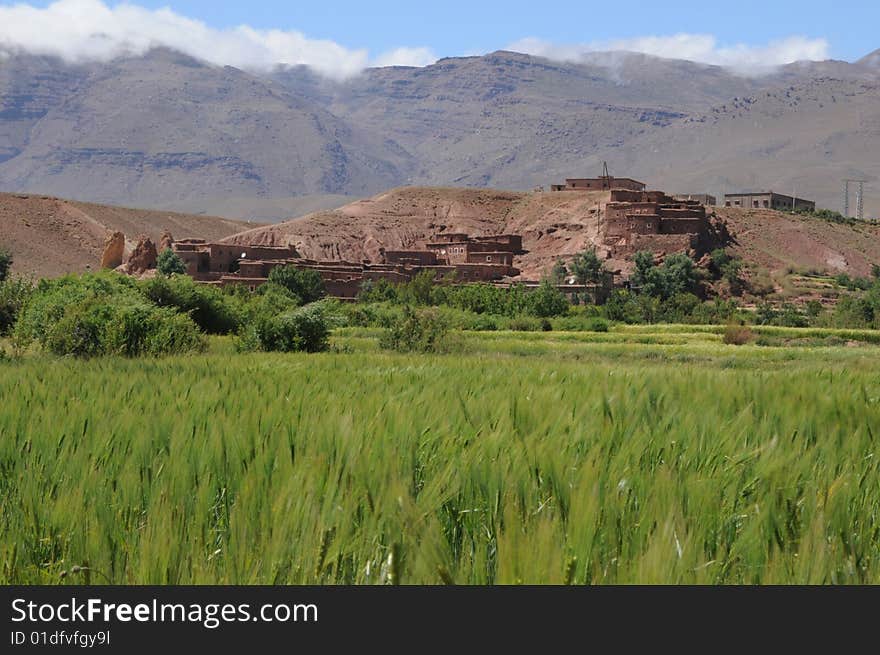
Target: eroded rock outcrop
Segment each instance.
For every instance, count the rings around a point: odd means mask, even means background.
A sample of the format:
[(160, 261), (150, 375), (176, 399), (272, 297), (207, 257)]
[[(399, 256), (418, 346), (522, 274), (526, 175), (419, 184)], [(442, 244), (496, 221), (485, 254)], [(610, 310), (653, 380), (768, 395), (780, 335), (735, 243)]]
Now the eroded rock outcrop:
[(108, 269), (114, 269), (121, 265), (123, 261), (125, 244), (125, 238), (123, 232), (115, 231), (105, 239), (101, 263), (101, 268)]
[(161, 235), (159, 243), (158, 251), (159, 253), (163, 252), (167, 249), (172, 249), (174, 241), (172, 234), (166, 229)]
[(134, 248), (129, 256), (125, 267), (128, 274), (140, 274), (156, 267), (157, 259), (157, 251), (155, 243), (146, 235), (139, 236)]

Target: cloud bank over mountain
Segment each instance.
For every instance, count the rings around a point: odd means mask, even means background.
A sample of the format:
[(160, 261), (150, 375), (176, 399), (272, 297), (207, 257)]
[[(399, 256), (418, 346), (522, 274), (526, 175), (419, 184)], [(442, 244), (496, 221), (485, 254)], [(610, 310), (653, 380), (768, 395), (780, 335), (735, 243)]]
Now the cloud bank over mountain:
[[(438, 59), (431, 49), (421, 46), (397, 46), (384, 53), (374, 54), (365, 49), (352, 49), (330, 40), (311, 38), (296, 30), (260, 29), (245, 25), (227, 29), (217, 29), (167, 8), (154, 10), (130, 3), (110, 5), (102, 0), (58, 0), (43, 8), (25, 4), (0, 7), (0, 52), (58, 56), (68, 62), (108, 61), (120, 56), (138, 56), (155, 47), (167, 47), (211, 63), (255, 71), (266, 71), (281, 65), (307, 65), (323, 75), (336, 79), (350, 78), (370, 66), (427, 66)], [(525, 38), (509, 45), (507, 49), (563, 61), (581, 61), (592, 52), (629, 51), (664, 57), (720, 65), (745, 74), (759, 73), (773, 67), (801, 60), (823, 60), (828, 58), (829, 46), (827, 40), (794, 36), (760, 46), (741, 44), (721, 45), (713, 35), (683, 33), (670, 36), (653, 36), (578, 44), (559, 44), (535, 38)]]
[(830, 47), (825, 39), (811, 39), (800, 36), (794, 36), (759, 46), (740, 44), (729, 46), (719, 45), (717, 38), (708, 34), (692, 34), (683, 33), (670, 36), (650, 36), (618, 40), (576, 44), (558, 44), (535, 38), (526, 38), (510, 44), (507, 49), (561, 61), (576, 62), (586, 59), (593, 53), (619, 51), (628, 51), (672, 59), (679, 59), (726, 67), (742, 74), (760, 73), (779, 66), (802, 60), (821, 61), (829, 58)]
[(106, 61), (125, 55), (141, 55), (152, 48), (160, 46), (171, 48), (211, 63), (264, 71), (280, 65), (308, 65), (324, 75), (338, 79), (349, 77), (372, 65), (407, 65), (422, 66), (437, 60), (427, 48), (398, 48), (372, 58), (367, 50), (347, 48), (330, 40), (311, 39), (298, 31), (262, 30), (243, 25), (227, 30), (214, 29), (201, 21), (183, 16), (167, 8), (152, 10), (133, 4), (110, 6), (100, 0), (59, 0), (44, 8), (23, 4), (0, 8), (0, 50), (57, 56), (69, 62)]

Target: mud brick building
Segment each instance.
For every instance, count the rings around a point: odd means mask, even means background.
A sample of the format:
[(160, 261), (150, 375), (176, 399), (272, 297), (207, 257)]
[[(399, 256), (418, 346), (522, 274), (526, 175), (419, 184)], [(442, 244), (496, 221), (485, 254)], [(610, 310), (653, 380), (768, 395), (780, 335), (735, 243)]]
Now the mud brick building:
[(509, 234), (472, 237), (463, 233), (436, 234), (422, 250), (381, 250), (381, 262), (318, 261), (301, 258), (293, 247), (242, 246), (230, 244), (209, 243), (196, 239), (175, 242), (172, 247), (185, 263), (188, 275), (201, 282), (220, 285), (241, 284), (253, 289), (266, 282), (273, 268), (286, 265), (319, 271), (328, 295), (344, 299), (354, 299), (366, 280), (384, 279), (394, 283), (405, 283), (424, 271), (430, 271), (435, 281), (447, 283), (492, 282), (516, 276), (520, 271), (513, 265), (515, 255), (524, 254), (521, 236)]
[(705, 193), (698, 194), (675, 194), (672, 196), (675, 201), (695, 201), (706, 206), (717, 206), (717, 198), (713, 195)]
[(208, 279), (212, 277), (219, 278), (223, 274), (237, 271), (242, 260), (285, 259), (293, 258), (299, 256), (293, 247), (246, 246), (231, 244), (209, 243), (202, 239), (187, 239), (174, 242), (172, 248), (185, 264), (187, 274), (197, 279), (201, 278)]
[(695, 200), (677, 200), (659, 191), (636, 192), (627, 190), (612, 190), (600, 224), (600, 231), (603, 243), (617, 255), (629, 255), (644, 249), (659, 252), (675, 252), (699, 248), (707, 239), (709, 226), (705, 205)]
[(616, 189), (624, 189), (634, 191), (644, 191), (646, 188), (646, 184), (630, 178), (616, 178), (610, 175), (605, 175), (595, 178), (567, 178), (564, 184), (559, 184), (551, 185), (551, 191), (602, 191)]

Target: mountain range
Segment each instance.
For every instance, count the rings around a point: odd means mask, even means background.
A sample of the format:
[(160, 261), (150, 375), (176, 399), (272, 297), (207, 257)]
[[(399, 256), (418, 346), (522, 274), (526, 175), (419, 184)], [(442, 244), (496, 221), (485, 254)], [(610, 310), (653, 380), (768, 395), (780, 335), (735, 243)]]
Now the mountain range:
[(212, 65), (161, 47), (146, 54), (102, 63), (70, 64), (57, 59), (19, 54), (0, 59), (0, 190), (56, 195), (78, 200), (261, 220), (277, 220), (341, 204), (397, 186), (436, 185), (529, 190), (571, 177), (597, 175), (606, 160), (614, 175), (634, 177), (669, 192), (720, 194), (751, 189), (767, 189), (817, 200), (820, 206), (840, 210), (843, 178), (866, 179), (866, 214), (880, 216), (880, 50), (856, 62), (799, 62), (750, 78), (720, 67), (625, 52), (593, 53), (573, 63), (502, 51), (483, 56), (442, 59), (426, 68), (397, 67), (373, 68), (345, 81), (327, 79), (303, 66), (258, 73)]

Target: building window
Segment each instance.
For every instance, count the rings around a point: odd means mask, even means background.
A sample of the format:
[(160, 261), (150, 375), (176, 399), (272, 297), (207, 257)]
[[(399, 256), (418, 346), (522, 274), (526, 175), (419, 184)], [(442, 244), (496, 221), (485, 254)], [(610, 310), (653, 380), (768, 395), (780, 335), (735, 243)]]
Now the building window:
[(763, 201), (763, 206), (766, 208), (770, 207), (769, 206), (769, 202), (766, 200)]
[(492, 260), (492, 256), (486, 256), (486, 260), (487, 262), (491, 262)]

